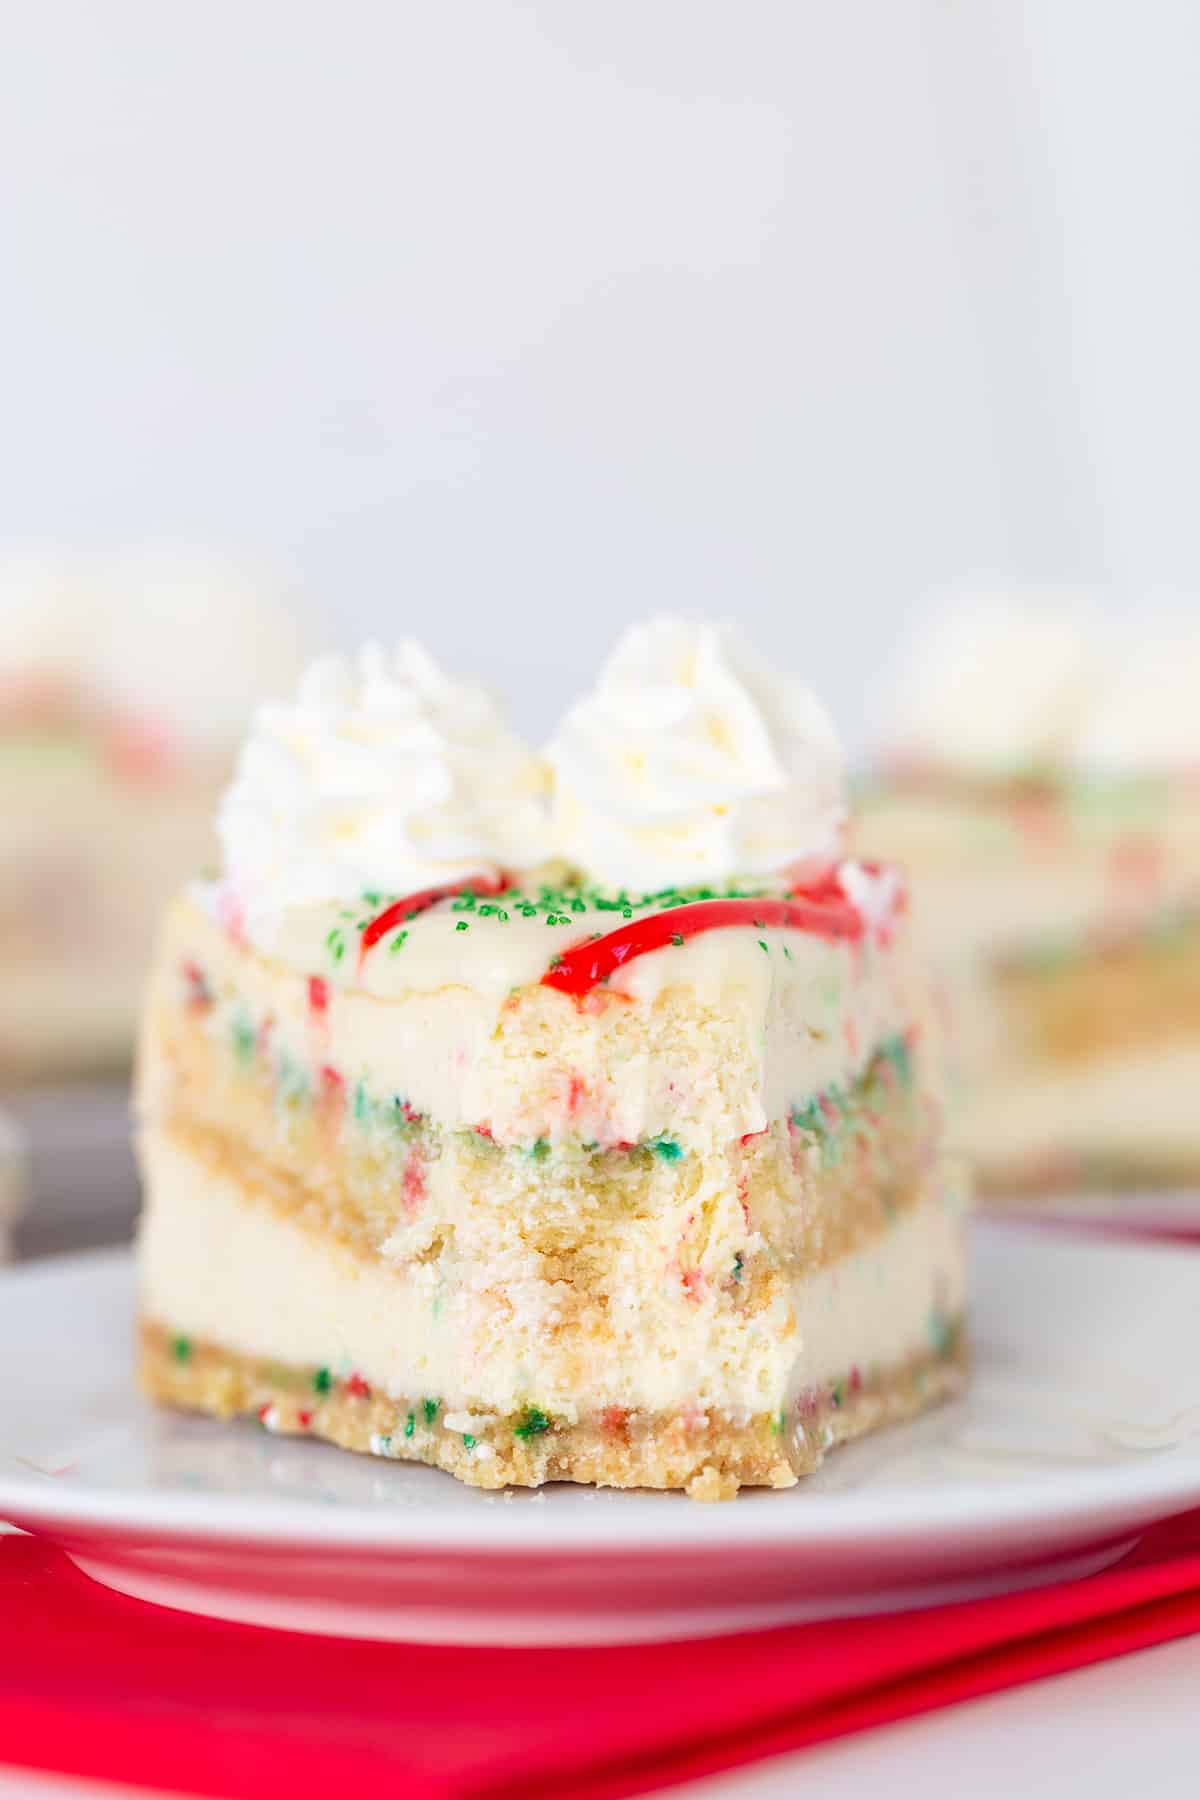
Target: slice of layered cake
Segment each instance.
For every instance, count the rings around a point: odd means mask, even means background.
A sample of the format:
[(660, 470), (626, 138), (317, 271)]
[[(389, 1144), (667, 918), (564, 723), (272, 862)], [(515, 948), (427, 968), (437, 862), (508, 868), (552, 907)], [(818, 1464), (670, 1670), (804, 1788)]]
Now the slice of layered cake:
[(1061, 600), (965, 603), (922, 643), (906, 682), (882, 768), (859, 808), (863, 853), (893, 857), (912, 876), (917, 930), (942, 981), (951, 1014), (956, 1097), (951, 1134), (976, 1161), (983, 1186), (1003, 1197), (1082, 1187), (1188, 1183), (1200, 1178), (1200, 1132), (1193, 1098), (1200, 1087), (1200, 732), (1195, 697), (1200, 679), (1200, 626), (1181, 615), (1142, 618), (1138, 640), (1115, 656), (1095, 620)]
[(294, 705), (262, 710), (223, 812), (224, 879), (179, 898), (167, 921), (146, 1009), (140, 1087), (146, 1206), (141, 1236), (142, 1381), (155, 1398), (444, 1469), (481, 1487), (569, 1480), (726, 1496), (743, 1484), (789, 1486), (839, 1440), (915, 1413), (961, 1385), (964, 1291), (961, 1194), (942, 1155), (934, 1053), (923, 990), (908, 956), (904, 892), (887, 871), (841, 859), (841, 760), (824, 714), (803, 688), (764, 674), (718, 631), (663, 622), (629, 634), (594, 693), (568, 715), (544, 764), (524, 752), (481, 691), (445, 678), (414, 648), (311, 671)]
[(302, 633), (287, 607), (249, 574), (220, 560), (164, 551), (115, 558), (9, 557), (0, 562), (0, 984), (0, 1080), (23, 1082), (129, 1067), (145, 970), (162, 908), (181, 880), (213, 858), (212, 816), (251, 710), (264, 685), (292, 686), (303, 660)]

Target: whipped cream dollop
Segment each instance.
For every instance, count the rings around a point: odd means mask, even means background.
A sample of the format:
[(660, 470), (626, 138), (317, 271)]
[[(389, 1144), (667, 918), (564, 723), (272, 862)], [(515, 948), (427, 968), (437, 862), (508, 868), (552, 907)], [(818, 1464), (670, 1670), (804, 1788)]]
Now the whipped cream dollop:
[(1082, 720), (1105, 678), (1105, 659), (1097, 630), (1082, 605), (1070, 596), (1030, 594), (1021, 597), (968, 595), (927, 623), (915, 640), (900, 679), (885, 742), (890, 757), (906, 764), (1001, 777), (1059, 764), (1077, 738)]
[(354, 660), (332, 657), (316, 662), (302, 678), (294, 701), (260, 707), (218, 819), (228, 890), (252, 940), (268, 946), (289, 908), (379, 892), (398, 896), (433, 886), (535, 865), (548, 855), (543, 767), (509, 730), (493, 698), (481, 687), (447, 677), (418, 645), (405, 641), (391, 654), (371, 645)]
[(839, 855), (845, 814), (843, 756), (831, 720), (810, 690), (798, 680), (776, 674), (752, 655), (726, 627), (662, 617), (629, 630), (616, 645), (595, 689), (569, 710), (546, 752), (554, 774), (554, 828), (557, 852), (602, 885), (632, 892), (770, 874), (802, 861), (826, 862)]
[(1112, 680), (1083, 725), (1070, 761), (1077, 772), (1124, 777), (1139, 774), (1200, 774), (1200, 615), (1181, 611), (1138, 620), (1138, 639), (1126, 647)]

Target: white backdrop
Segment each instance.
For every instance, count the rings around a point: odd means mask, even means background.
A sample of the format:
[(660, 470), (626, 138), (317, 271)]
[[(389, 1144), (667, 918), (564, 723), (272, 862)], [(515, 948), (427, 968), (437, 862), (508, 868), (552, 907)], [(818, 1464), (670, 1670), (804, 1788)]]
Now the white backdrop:
[(621, 623), (656, 606), (741, 617), (780, 657), (810, 670), (853, 737), (862, 734), (879, 670), (926, 589), (975, 576), (1105, 585), (1120, 605), (1153, 581), (1200, 587), (1196, 436), (1200, 405), (1200, 8), (1174, 0), (330, 0), (44, 0), (5, 9), (0, 85), (3, 228), (0, 537), (95, 544), (164, 531), (264, 553), (312, 594), (341, 637), (412, 630), (511, 689), (529, 730), (543, 729)]

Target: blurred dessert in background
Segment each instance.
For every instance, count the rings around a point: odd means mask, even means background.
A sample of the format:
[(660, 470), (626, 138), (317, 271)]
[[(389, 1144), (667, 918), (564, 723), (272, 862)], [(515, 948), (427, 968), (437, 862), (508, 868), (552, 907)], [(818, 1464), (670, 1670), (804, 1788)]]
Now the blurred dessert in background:
[(13, 1230), (24, 1208), (28, 1193), (28, 1155), (24, 1137), (16, 1122), (0, 1110), (0, 1263), (4, 1262), (10, 1253)]
[(919, 929), (942, 978), (957, 1055), (957, 1141), (975, 1157), (984, 1189), (1014, 1195), (1052, 1189), (1179, 1184), (1200, 1176), (1200, 844), (1200, 618), (1180, 609), (1139, 620), (1137, 642), (1118, 648), (1083, 607), (1057, 596), (967, 601), (930, 626), (902, 679), (883, 758), (860, 797), (859, 846), (904, 864), (913, 879)]
[(306, 646), (294, 612), (241, 565), (166, 548), (101, 559), (52, 554), (11, 556), (0, 561), (0, 940), (0, 1079), (14, 1081), (120, 1066), (128, 1058), (140, 983), (155, 918), (183, 875), (212, 862), (210, 821), (239, 735), (258, 696), (291, 685)]

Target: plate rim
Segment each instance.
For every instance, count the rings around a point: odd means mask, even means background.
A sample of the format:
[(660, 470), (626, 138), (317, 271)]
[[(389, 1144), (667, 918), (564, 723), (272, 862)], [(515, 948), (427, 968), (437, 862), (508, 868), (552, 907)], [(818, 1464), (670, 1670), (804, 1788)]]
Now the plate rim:
[[(216, 1548), (243, 1545), (337, 1552), (469, 1552), (525, 1559), (580, 1551), (625, 1556), (719, 1548), (729, 1552), (787, 1547), (816, 1549), (861, 1543), (905, 1549), (952, 1524), (960, 1543), (979, 1546), (1023, 1523), (1032, 1531), (1078, 1530), (1097, 1509), (1104, 1515), (1100, 1534), (1200, 1504), (1200, 1439), (1195, 1447), (1176, 1445), (1121, 1465), (1057, 1469), (1040, 1475), (1032, 1492), (1028, 1483), (988, 1483), (983, 1513), (974, 1488), (969, 1512), (960, 1486), (919, 1486), (890, 1495), (883, 1513), (877, 1495), (853, 1490), (805, 1494), (804, 1484), (782, 1493), (753, 1489), (720, 1506), (704, 1506), (678, 1495), (606, 1490), (603, 1509), (538, 1510), (536, 1536), (531, 1535), (527, 1513), (544, 1490), (519, 1490), (506, 1503), (503, 1490), (479, 1496), (481, 1505), (459, 1512), (399, 1505), (393, 1512), (346, 1503), (327, 1510), (303, 1501), (217, 1494), (98, 1489), (83, 1493), (32, 1467), (17, 1475), (0, 1469), (0, 1516), (31, 1532), (76, 1529), (91, 1536), (142, 1535), (150, 1540)], [(134, 1262), (130, 1245), (74, 1252), (0, 1270), (0, 1291), (11, 1282), (31, 1285), (103, 1274)], [(1177, 1257), (1187, 1249), (1086, 1237), (1066, 1229), (1072, 1248), (1114, 1256)], [(621, 1514), (611, 1502), (617, 1498), (662, 1506), (660, 1519)], [(974, 1224), (1009, 1236), (1016, 1222), (1007, 1216)], [(245, 1421), (211, 1421), (213, 1432), (249, 1428)], [(333, 1446), (315, 1445), (332, 1457), (346, 1454)], [(451, 1480), (440, 1470), (428, 1469), (430, 1480)]]

